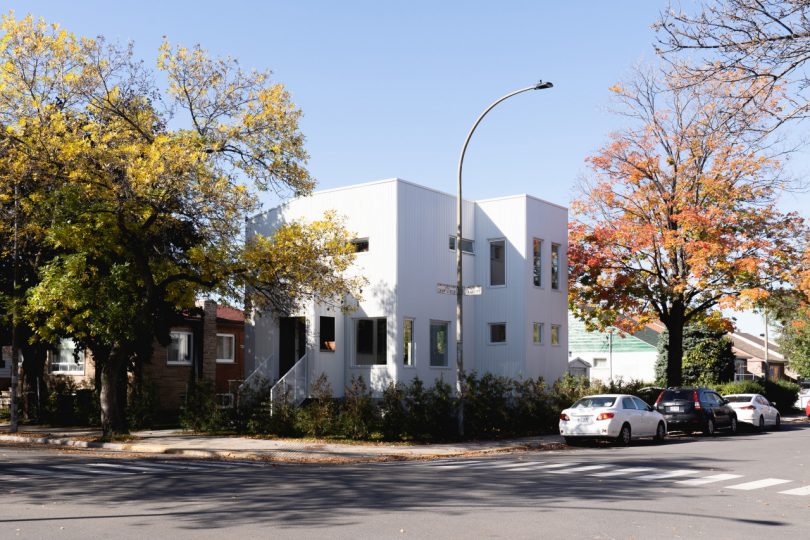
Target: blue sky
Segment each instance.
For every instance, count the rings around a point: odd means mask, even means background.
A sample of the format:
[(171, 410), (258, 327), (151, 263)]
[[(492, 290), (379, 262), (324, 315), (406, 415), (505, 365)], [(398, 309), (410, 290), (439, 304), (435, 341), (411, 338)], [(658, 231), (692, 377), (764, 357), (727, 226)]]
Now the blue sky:
[[(323, 189), (396, 176), (449, 192), (455, 192), (455, 173), (461, 144), (474, 119), (493, 99), (541, 79), (554, 82), (554, 89), (522, 94), (498, 106), (480, 125), (468, 149), (464, 172), (465, 197), (478, 199), (525, 192), (567, 206), (577, 178), (587, 170), (583, 159), (599, 148), (620, 121), (606, 110), (611, 101), (607, 88), (622, 79), (637, 62), (654, 61), (652, 24), (667, 2), (659, 0), (625, 0), (621, 2), (489, 1), (440, 2), (322, 1), (175, 1), (103, 2), (77, 1), (4, 2), (20, 16), (31, 12), (81, 35), (104, 35), (113, 40), (134, 41), (136, 53), (152, 65), (163, 35), (184, 46), (199, 43), (215, 55), (233, 55), (247, 68), (271, 69), (304, 113), (302, 124), (311, 158), (309, 168)], [(781, 206), (810, 218), (810, 196), (785, 196)], [(810, 167), (810, 149), (795, 158), (791, 171), (803, 176)], [(748, 330), (758, 333), (753, 319)]]

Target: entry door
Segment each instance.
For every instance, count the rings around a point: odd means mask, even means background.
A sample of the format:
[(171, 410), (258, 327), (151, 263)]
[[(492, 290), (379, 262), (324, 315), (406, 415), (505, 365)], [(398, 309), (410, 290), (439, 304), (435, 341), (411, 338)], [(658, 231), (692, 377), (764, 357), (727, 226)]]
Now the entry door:
[(306, 350), (306, 320), (302, 317), (281, 317), (279, 320), (279, 378), (283, 377), (303, 355)]

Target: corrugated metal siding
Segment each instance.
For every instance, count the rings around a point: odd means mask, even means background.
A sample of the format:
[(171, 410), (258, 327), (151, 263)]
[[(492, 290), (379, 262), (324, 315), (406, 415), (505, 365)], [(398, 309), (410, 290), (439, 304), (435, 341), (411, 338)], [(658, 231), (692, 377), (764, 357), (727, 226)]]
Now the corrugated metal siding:
[[(583, 322), (569, 315), (569, 348), (574, 356), (587, 352), (609, 352), (609, 332), (588, 332)], [(612, 349), (614, 353), (627, 352), (656, 352), (656, 347), (632, 335), (624, 334), (622, 338), (616, 330), (614, 334)]]

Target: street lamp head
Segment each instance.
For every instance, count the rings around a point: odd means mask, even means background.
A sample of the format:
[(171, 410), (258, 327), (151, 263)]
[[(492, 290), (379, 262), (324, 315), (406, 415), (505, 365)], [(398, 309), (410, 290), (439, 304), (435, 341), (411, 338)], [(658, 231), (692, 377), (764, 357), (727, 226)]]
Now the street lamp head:
[(554, 85), (550, 82), (543, 82), (541, 79), (534, 87), (534, 89), (537, 90), (552, 88), (553, 86)]

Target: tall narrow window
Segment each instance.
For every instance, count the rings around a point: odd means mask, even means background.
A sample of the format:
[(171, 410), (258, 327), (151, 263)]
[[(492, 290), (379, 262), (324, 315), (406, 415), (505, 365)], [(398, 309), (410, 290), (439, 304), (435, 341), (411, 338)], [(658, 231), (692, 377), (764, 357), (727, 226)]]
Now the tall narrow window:
[(533, 322), (533, 344), (543, 344), (543, 331), (544, 327), (543, 323), (537, 322)]
[(235, 334), (221, 334), (217, 333), (217, 354), (216, 363), (235, 363)]
[(560, 325), (551, 325), (551, 330), (550, 339), (551, 345), (555, 346), (559, 345), (560, 335)]
[(559, 289), (560, 283), (560, 246), (557, 244), (552, 244), (551, 249), (551, 288), (557, 290)]
[(490, 343), (493, 344), (506, 343), (506, 323), (489, 323), (490, 335)]
[(327, 316), (320, 316), (320, 351), (335, 351), (336, 346), (335, 337), (335, 318)]
[(430, 326), (430, 366), (435, 367), (448, 367), (448, 322), (441, 322), (431, 321)]
[(490, 241), (490, 286), (498, 286), (505, 285), (505, 240)]
[(533, 242), (533, 286), (542, 287), (542, 247), (543, 241), (534, 237)]
[(386, 364), (387, 341), (387, 319), (383, 318), (375, 319), (357, 319), (355, 322), (355, 365), (361, 366), (370, 365), (382, 365)]
[(414, 366), (413, 347), (413, 335), (414, 319), (404, 319), (403, 324), (403, 332), (402, 336), (403, 346), (403, 366)]

